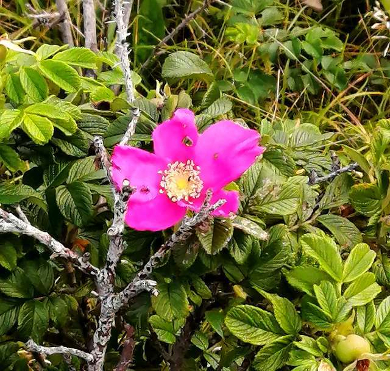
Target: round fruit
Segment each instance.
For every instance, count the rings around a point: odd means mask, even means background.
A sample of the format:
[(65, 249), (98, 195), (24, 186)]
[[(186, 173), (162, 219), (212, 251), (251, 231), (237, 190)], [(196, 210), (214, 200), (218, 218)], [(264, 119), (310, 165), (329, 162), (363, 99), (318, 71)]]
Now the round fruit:
[(354, 334), (352, 334), (347, 336), (344, 340), (342, 340), (336, 345), (335, 352), (336, 357), (343, 363), (350, 363), (358, 359), (362, 354), (370, 352), (370, 345), (368, 341), (362, 337)]

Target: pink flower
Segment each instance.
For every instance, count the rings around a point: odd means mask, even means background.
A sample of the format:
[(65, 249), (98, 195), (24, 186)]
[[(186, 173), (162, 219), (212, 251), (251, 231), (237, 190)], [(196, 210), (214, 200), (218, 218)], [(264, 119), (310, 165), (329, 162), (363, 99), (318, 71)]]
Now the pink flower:
[(153, 132), (154, 153), (128, 146), (115, 146), (112, 158), (113, 167), (112, 172), (114, 181), (121, 189), (124, 179), (129, 180), (131, 186), (137, 189), (130, 198), (125, 221), (131, 227), (137, 230), (147, 230), (156, 231), (165, 229), (174, 225), (184, 217), (187, 209), (199, 211), (209, 188), (213, 193), (212, 204), (220, 199), (226, 199), (226, 203), (215, 211), (212, 215), (226, 217), (237, 212), (239, 204), (239, 193), (235, 191), (227, 191), (222, 188), (236, 179), (253, 164), (257, 156), (264, 152), (264, 148), (258, 145), (260, 135), (254, 130), (247, 129), (231, 121), (221, 121), (209, 127), (202, 134), (198, 134), (193, 111), (186, 109), (178, 109), (171, 119), (160, 124)]

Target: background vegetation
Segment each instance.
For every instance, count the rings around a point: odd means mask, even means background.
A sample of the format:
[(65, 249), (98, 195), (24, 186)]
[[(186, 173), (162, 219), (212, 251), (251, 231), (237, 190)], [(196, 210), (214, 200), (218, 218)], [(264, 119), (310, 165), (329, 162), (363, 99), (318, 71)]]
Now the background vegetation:
[[(267, 149), (262, 158), (234, 185), (242, 194), (239, 216), (230, 221), (211, 220), (199, 227), (188, 242), (175, 247), (154, 274), (160, 295), (151, 299), (149, 292), (139, 295), (119, 314), (110, 343), (105, 368), (112, 371), (124, 346), (126, 325), (132, 326), (136, 343), (131, 368), (135, 370), (343, 370), (346, 366), (335, 355), (336, 338), (353, 333), (363, 336), (372, 344), (370, 360), (351, 365), (359, 370), (390, 368), (383, 355), (390, 346), (390, 261), (388, 256), (390, 219), (389, 145), (390, 141), (389, 100), (390, 63), (384, 53), (390, 40), (386, 23), (373, 18), (373, 1), (323, 0), (321, 13), (316, 2), (260, 0), (209, 1), (135, 0), (129, 26), (133, 77), (137, 93), (134, 105), (141, 109), (141, 118), (131, 145), (151, 149), (151, 130), (181, 106), (194, 109), (200, 131), (222, 118), (230, 118), (259, 131)], [(98, 52), (84, 48), (82, 1), (68, 1), (75, 49), (63, 45), (58, 25), (49, 16), (57, 10), (54, 0), (0, 1), (0, 10), (0, 205), (12, 212), (18, 203), (33, 225), (47, 232), (77, 253), (89, 252), (91, 264), (102, 267), (108, 248), (107, 229), (111, 223), (113, 202), (103, 171), (96, 169), (91, 144), (94, 135), (103, 135), (106, 147), (112, 149), (126, 130), (130, 108), (122, 88), (123, 78), (115, 52), (115, 23), (111, 23), (113, 4), (107, 0), (96, 1)], [(0, 369), (5, 370), (82, 370), (85, 364), (74, 356), (70, 361), (56, 355), (45, 358), (24, 348), (29, 337), (41, 344), (64, 345), (88, 351), (100, 308), (91, 279), (63, 260), (50, 259), (50, 252), (33, 238), (6, 233), (0, 240)], [(172, 232), (150, 233), (125, 230), (127, 247), (117, 269), (116, 286), (122, 289)], [(196, 9), (198, 13), (169, 39), (163, 39)], [(336, 177), (338, 168), (357, 163), (349, 169)]]

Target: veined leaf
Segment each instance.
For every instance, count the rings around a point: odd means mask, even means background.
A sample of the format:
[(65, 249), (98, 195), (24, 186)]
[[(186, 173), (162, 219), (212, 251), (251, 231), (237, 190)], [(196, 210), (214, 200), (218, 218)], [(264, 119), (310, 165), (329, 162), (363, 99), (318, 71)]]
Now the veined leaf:
[(6, 240), (7, 241), (4, 241), (0, 242), (0, 265), (7, 269), (7, 270), (11, 271), (15, 269), (17, 265), (17, 253), (14, 247), (11, 242)]
[(25, 94), (19, 76), (13, 73), (10, 73), (6, 81), (6, 92), (10, 99), (17, 104), (21, 104), (23, 102)]
[(0, 118), (0, 139), (5, 138), (9, 138), (13, 130), (15, 129), (22, 124), (22, 114), (20, 110), (17, 110), (5, 109), (1, 115)]
[(387, 297), (382, 301), (377, 310), (375, 320), (375, 326), (377, 330), (378, 331), (388, 336), (390, 336), (390, 297)]
[(364, 243), (360, 243), (354, 247), (347, 259), (344, 265), (343, 276), (343, 282), (349, 282), (353, 281), (369, 270), (371, 266), (375, 259), (376, 255), (374, 251), (370, 249), (368, 245)]
[(358, 184), (353, 186), (350, 193), (350, 199), (355, 209), (360, 213), (367, 216), (372, 216), (376, 214), (381, 208), (382, 198), (381, 193), (377, 185), (373, 184), (364, 183), (362, 184)]
[(204, 227), (197, 228), (196, 233), (200, 242), (207, 253), (213, 255), (217, 254), (220, 250), (226, 247), (231, 238), (233, 234), (233, 228), (232, 223), (230, 219), (211, 219), (207, 230), (200, 229)]
[(94, 162), (95, 160), (95, 156), (91, 156), (86, 158), (78, 160), (73, 164), (71, 168), (67, 179), (67, 183), (69, 184), (76, 181), (82, 182), (86, 182), (94, 180), (98, 180), (104, 178), (105, 174), (104, 170), (97, 170)]
[(20, 70), (20, 81), (22, 86), (28, 97), (35, 102), (40, 102), (47, 98), (48, 92), (48, 87), (46, 82), (39, 72), (30, 67), (25, 67)]
[(11, 329), (15, 324), (17, 320), (19, 308), (18, 307), (17, 302), (9, 301), (10, 300), (1, 299), (0, 302), (0, 335), (3, 335)]
[(375, 281), (375, 274), (367, 272), (360, 276), (356, 279), (348, 286), (343, 295), (351, 306), (358, 306), (365, 305), (371, 301), (381, 292), (381, 288)]
[(88, 48), (80, 47), (74, 47), (67, 50), (57, 53), (53, 58), (53, 60), (61, 61), (71, 65), (91, 69), (97, 68), (96, 64), (97, 60), (97, 55)]
[[(375, 305), (372, 301), (365, 306), (360, 306), (356, 308), (356, 320), (357, 326), (360, 332), (363, 334), (369, 333), (372, 329), (376, 320), (380, 318), (379, 317), (376, 313)], [(381, 326), (379, 325), (376, 327), (378, 328)]]
[(10, 275), (7, 279), (0, 280), (0, 291), (4, 294), (10, 297), (19, 298), (32, 298), (34, 293), (33, 286), (32, 288), (31, 284), (23, 270), (21, 268), (17, 267)]
[(49, 314), (47, 309), (44, 303), (37, 300), (31, 300), (24, 303), (19, 312), (18, 321), (18, 331), (22, 338), (26, 339), (31, 338), (36, 341), (39, 342), (46, 331), (48, 327), (49, 323)]
[(68, 92), (76, 92), (81, 86), (81, 82), (80, 78), (78, 74), (74, 69), (63, 62), (55, 60), (45, 60), (40, 62), (39, 67), (43, 74), (61, 88)]
[(166, 343), (170, 344), (174, 344), (176, 341), (176, 335), (179, 335), (180, 329), (186, 321), (182, 318), (171, 321), (168, 321), (157, 315), (152, 315), (149, 319), (149, 323), (152, 325), (153, 329), (156, 333), (159, 340)]
[(4, 144), (0, 144), (0, 162), (2, 162), (7, 168), (13, 172), (15, 172), (22, 169), (24, 164), (22, 160), (20, 158), (17, 152), (10, 147)]
[(236, 216), (233, 220), (233, 227), (239, 229), (252, 236), (260, 240), (267, 240), (269, 236), (267, 232), (262, 229), (258, 224), (247, 218), (240, 216)]
[(30, 197), (33, 197), (38, 199), (42, 199), (42, 195), (34, 190), (34, 189), (26, 185), (22, 184), (17, 184), (17, 185), (9, 183), (4, 182), (0, 184), (0, 204), (12, 204), (17, 203), (21, 201)]
[(28, 134), (35, 143), (40, 144), (44, 144), (48, 142), (53, 135), (54, 131), (53, 123), (48, 118), (40, 116), (33, 114), (25, 113), (23, 116), (23, 122), (22, 127), (24, 131)]
[(275, 318), (272, 314), (261, 309), (250, 305), (239, 305), (230, 309), (225, 319), (225, 323), (231, 333), (242, 341), (255, 345), (264, 345), (278, 339), (283, 333), (283, 332)]

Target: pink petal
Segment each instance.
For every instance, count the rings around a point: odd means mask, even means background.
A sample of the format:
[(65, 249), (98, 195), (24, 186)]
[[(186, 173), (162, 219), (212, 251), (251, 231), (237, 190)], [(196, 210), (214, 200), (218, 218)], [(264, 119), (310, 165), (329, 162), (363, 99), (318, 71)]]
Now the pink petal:
[(131, 186), (136, 188), (135, 192), (131, 197), (131, 199), (145, 202), (155, 198), (159, 194), (161, 175), (157, 172), (166, 168), (166, 162), (152, 153), (136, 148), (128, 146), (115, 146), (112, 157), (112, 175), (117, 187), (121, 189), (124, 179), (129, 180)]
[(257, 131), (245, 128), (231, 121), (221, 121), (206, 129), (204, 133), (200, 135), (195, 149), (196, 151), (194, 161), (196, 165), (200, 166), (200, 176), (204, 183), (206, 189), (210, 188), (216, 190), (222, 188), (234, 180), (240, 177), (255, 161), (257, 156), (263, 153), (266, 148), (258, 146), (260, 136)]
[(171, 201), (165, 194), (159, 194), (154, 199), (146, 202), (140, 202), (130, 197), (128, 208), (125, 218), (126, 223), (132, 228), (141, 231), (147, 230), (152, 231), (157, 231), (166, 229), (174, 225), (184, 218), (186, 212), (186, 208), (180, 206), (176, 203)]
[[(226, 199), (226, 203), (217, 209), (211, 214), (214, 216), (225, 217), (229, 217), (232, 213), (235, 214), (237, 213), (239, 205), (239, 191), (228, 191), (221, 189), (214, 192), (211, 199), (210, 203), (213, 204), (222, 199)], [(178, 202), (178, 204), (184, 207), (187, 207), (193, 211), (198, 212), (203, 204), (206, 192), (204, 192), (199, 198), (190, 200), (190, 203), (183, 200)]]
[(159, 125), (153, 132), (152, 136), (154, 144), (154, 151), (157, 156), (167, 159), (171, 162), (178, 161), (184, 162), (193, 157), (194, 149), (198, 139), (198, 134), (195, 122), (194, 114), (191, 110), (185, 109), (177, 109), (170, 120), (168, 120)]

